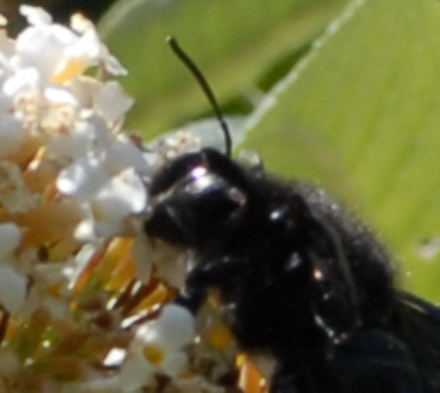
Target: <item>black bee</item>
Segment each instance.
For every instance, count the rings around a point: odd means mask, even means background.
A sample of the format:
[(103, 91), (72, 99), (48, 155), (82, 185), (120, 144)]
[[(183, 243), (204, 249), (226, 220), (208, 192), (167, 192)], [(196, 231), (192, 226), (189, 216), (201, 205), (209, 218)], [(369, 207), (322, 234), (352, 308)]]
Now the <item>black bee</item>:
[(440, 393), (440, 309), (412, 295), (396, 288), (391, 258), (372, 234), (320, 188), (298, 182), (287, 183), (266, 172), (260, 167), (247, 167), (231, 159), (231, 138), (210, 88), (194, 64), (178, 46), (175, 40), (171, 38), (170, 45), (196, 75), (216, 110), (226, 137), (226, 154), (210, 148), (182, 155), (170, 162), (157, 173), (151, 184), (152, 211), (144, 226), (148, 235), (194, 251), (198, 262), (195, 268), (189, 272), (180, 302), (196, 313), (208, 290), (216, 289), (221, 295), (232, 330), (241, 348), (251, 354), (269, 354), (276, 360), (276, 370), (270, 382), (271, 393)]

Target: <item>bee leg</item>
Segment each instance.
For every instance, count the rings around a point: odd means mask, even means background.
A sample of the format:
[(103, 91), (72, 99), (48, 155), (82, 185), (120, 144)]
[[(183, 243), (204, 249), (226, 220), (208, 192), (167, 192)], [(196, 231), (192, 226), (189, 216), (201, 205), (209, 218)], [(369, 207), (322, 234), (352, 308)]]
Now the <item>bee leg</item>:
[(204, 262), (193, 269), (188, 275), (183, 292), (176, 300), (176, 302), (186, 307), (195, 314), (203, 301), (208, 288), (223, 287), (232, 281), (237, 279), (243, 273), (246, 264), (244, 259), (227, 256)]
[(334, 351), (330, 352), (327, 358), (327, 367), (336, 380), (340, 380), (343, 386), (350, 386), (346, 391), (367, 392), (408, 393), (423, 393), (421, 379), (416, 366), (405, 344), (395, 337), (385, 332), (377, 330), (370, 330), (357, 332), (347, 341), (336, 346)]

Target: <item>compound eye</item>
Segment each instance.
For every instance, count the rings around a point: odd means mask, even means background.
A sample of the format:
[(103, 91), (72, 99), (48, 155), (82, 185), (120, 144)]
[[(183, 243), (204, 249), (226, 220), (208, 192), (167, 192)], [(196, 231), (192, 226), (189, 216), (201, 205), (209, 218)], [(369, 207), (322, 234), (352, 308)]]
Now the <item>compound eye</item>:
[(150, 191), (151, 195), (157, 195), (167, 190), (184, 178), (190, 173), (195, 170), (191, 168), (200, 168), (203, 161), (203, 156), (199, 153), (189, 153), (178, 158), (169, 163), (166, 167), (161, 170), (158, 175), (154, 178), (150, 187)]
[(191, 173), (191, 180), (186, 187), (185, 192), (193, 198), (194, 205), (193, 209), (199, 213), (200, 217), (205, 218), (211, 222), (211, 225), (227, 219), (243, 208), (246, 202), (246, 196), (241, 190), (234, 186), (218, 175), (211, 173), (204, 167), (196, 167)]

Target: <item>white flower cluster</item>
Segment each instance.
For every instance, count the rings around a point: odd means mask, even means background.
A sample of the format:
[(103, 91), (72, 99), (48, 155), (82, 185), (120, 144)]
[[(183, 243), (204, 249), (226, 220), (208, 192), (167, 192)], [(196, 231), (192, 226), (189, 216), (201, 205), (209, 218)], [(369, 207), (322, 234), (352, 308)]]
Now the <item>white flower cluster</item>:
[[(83, 73), (91, 67), (101, 67), (109, 73), (120, 75), (127, 73), (100, 41), (93, 25), (78, 15), (72, 19), (72, 30), (53, 23), (49, 14), (38, 8), (22, 5), (20, 10), (30, 24), (15, 40), (9, 39), (4, 30), (0, 30), (0, 218), (4, 223), (0, 228), (0, 241), (6, 246), (0, 255), (12, 255), (2, 258), (0, 302), (10, 313), (17, 312), (24, 303), (27, 280), (24, 276), (34, 273), (28, 261), (18, 261), (11, 253), (11, 245), (17, 246), (25, 241), (39, 247), (63, 243), (68, 239), (72, 243), (104, 239), (123, 232), (126, 219), (132, 214), (141, 212), (146, 203), (146, 191), (141, 178), (151, 172), (141, 150), (121, 132), (122, 121), (132, 102), (115, 80), (104, 83)], [(13, 241), (6, 241), (13, 236)]]
[[(156, 375), (188, 381), (189, 363), (187, 348), (193, 342), (195, 334), (194, 317), (177, 305), (164, 306), (159, 317), (143, 323), (137, 321), (129, 332), (124, 321), (153, 312), (170, 298), (169, 282), (182, 280), (168, 273), (169, 280), (160, 277), (161, 268), (153, 269), (157, 277), (151, 282), (153, 257), (149, 256), (141, 228), (136, 225), (136, 215), (145, 209), (148, 199), (145, 183), (154, 171), (151, 163), (157, 164), (194, 145), (192, 138), (182, 134), (176, 141), (171, 138), (161, 142), (148, 160), (141, 146), (123, 131), (124, 116), (133, 103), (116, 81), (103, 81), (91, 76), (94, 68), (108, 75), (124, 75), (126, 71), (101, 42), (93, 25), (79, 15), (73, 16), (70, 29), (52, 22), (51, 16), (39, 8), (21, 5), (20, 10), (30, 25), (13, 40), (0, 27), (0, 327), (0, 391), (28, 392), (139, 392), (157, 387)], [(135, 268), (144, 262), (143, 272)], [(139, 294), (145, 294), (145, 302)]]
[(3, 41), (0, 45), (4, 50), (0, 54), (1, 75), (0, 118), (0, 157), (6, 158), (22, 150), (32, 139), (44, 140), (44, 146), (39, 146), (41, 154), (34, 160), (31, 170), (36, 171), (50, 164), (58, 173), (56, 183), (58, 191), (77, 200), (83, 216), (83, 224), (78, 235), (83, 237), (112, 235), (121, 231), (121, 222), (128, 214), (140, 212), (145, 207), (146, 195), (140, 176), (149, 174), (149, 168), (139, 149), (119, 131), (126, 111), (130, 108), (132, 101), (115, 81), (101, 83), (95, 79), (84, 75), (84, 71), (93, 66), (102, 66), (107, 72), (118, 75), (125, 74), (124, 70), (101, 43), (92, 24), (78, 15), (72, 21), (72, 30), (57, 24), (53, 24), (49, 15), (40, 9), (22, 5), (21, 11), (31, 25), (12, 41), (3, 36)]

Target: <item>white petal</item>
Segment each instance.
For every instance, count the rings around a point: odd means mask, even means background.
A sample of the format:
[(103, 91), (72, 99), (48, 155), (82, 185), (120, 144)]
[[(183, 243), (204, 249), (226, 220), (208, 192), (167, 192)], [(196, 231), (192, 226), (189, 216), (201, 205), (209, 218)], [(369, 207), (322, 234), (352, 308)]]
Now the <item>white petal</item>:
[(134, 169), (139, 173), (143, 175), (151, 174), (151, 168), (141, 150), (128, 139), (121, 136), (109, 147), (106, 160), (106, 166), (110, 173), (117, 173), (122, 170), (130, 167)]
[(160, 335), (168, 340), (168, 345), (178, 348), (188, 344), (193, 340), (195, 333), (195, 321), (193, 315), (184, 307), (174, 304), (169, 304), (163, 307), (162, 313), (157, 321), (160, 323)]
[(3, 90), (6, 95), (10, 96), (14, 96), (20, 92), (26, 89), (36, 88), (40, 81), (40, 76), (38, 72), (35, 68), (27, 68), (18, 70), (15, 74), (6, 80), (3, 86)]
[(82, 34), (86, 32), (91, 29), (94, 29), (93, 23), (88, 19), (81, 14), (77, 13), (71, 16), (70, 25), (72, 29), (76, 32), (80, 34)]
[(25, 68), (32, 67), (37, 69), (45, 83), (49, 82), (57, 67), (60, 62), (65, 56), (66, 49), (75, 42), (78, 38), (71, 30), (59, 25), (41, 25), (28, 28), (17, 37), (16, 44), (16, 51), (17, 55), (14, 60), (16, 65), (21, 68)]
[(0, 303), (6, 310), (12, 314), (16, 314), (23, 306), (26, 298), (27, 288), (27, 278), (12, 267), (8, 265), (0, 266)]
[(67, 104), (72, 106), (75, 107), (79, 105), (77, 98), (70, 92), (65, 89), (59, 88), (46, 88), (44, 91), (44, 95), (46, 99), (55, 104)]
[(51, 15), (49, 14), (41, 8), (27, 5), (20, 5), (19, 10), (20, 14), (24, 16), (29, 24), (35, 25), (50, 24), (52, 21)]
[(183, 351), (179, 351), (174, 353), (166, 359), (165, 363), (162, 365), (161, 370), (166, 374), (170, 376), (178, 376), (182, 374), (186, 370), (188, 366), (188, 357)]
[(138, 347), (146, 344), (150, 344), (162, 349), (164, 353), (171, 354), (180, 351), (183, 347), (192, 342), (195, 334), (195, 321), (193, 315), (185, 307), (175, 304), (166, 304), (163, 308), (159, 318), (153, 321), (147, 322), (138, 328), (134, 341)]
[(8, 114), (0, 114), (0, 158), (7, 157), (19, 151), (23, 144), (25, 137), (25, 132), (22, 126), (21, 122), (12, 115)]
[(109, 52), (107, 47), (105, 45), (101, 44), (101, 59), (103, 63), (105, 68), (110, 74), (118, 76), (125, 76), (128, 74), (127, 70), (123, 67), (116, 57), (112, 56)]
[(0, 259), (6, 256), (16, 249), (19, 245), (21, 240), (21, 236), (22, 236), (20, 228), (16, 224), (12, 222), (0, 223)]
[(67, 85), (72, 93), (82, 105), (83, 107), (88, 108), (92, 108), (94, 98), (98, 92), (102, 84), (97, 80), (89, 76), (79, 76), (79, 77), (69, 81)]
[(149, 321), (140, 326), (136, 331), (135, 337), (132, 343), (132, 347), (136, 350), (142, 348), (146, 344), (153, 344), (158, 347), (161, 347), (161, 343), (159, 342), (161, 338), (159, 330), (160, 330), (160, 325), (157, 319), (153, 321)]
[(67, 57), (74, 58), (82, 58), (88, 62), (91, 65), (96, 63), (99, 57), (100, 51), (100, 41), (98, 35), (94, 29), (89, 29), (84, 32), (76, 42), (68, 48), (65, 53)]
[(107, 125), (103, 119), (95, 113), (90, 117), (87, 120), (93, 128), (93, 148), (96, 152), (107, 151), (112, 139), (111, 131), (109, 129)]
[(133, 99), (127, 95), (118, 82), (114, 81), (110, 81), (103, 86), (99, 92), (95, 102), (95, 107), (98, 113), (100, 113), (109, 123), (113, 123), (121, 118), (133, 104)]
[(151, 383), (153, 374), (151, 366), (146, 360), (144, 356), (140, 353), (135, 352), (131, 354), (123, 365), (120, 372), (120, 376), (124, 392), (130, 392), (147, 385)]
[(146, 189), (132, 168), (129, 168), (116, 177), (113, 177), (107, 185), (100, 190), (91, 204), (95, 220), (95, 229), (96, 235), (106, 237), (120, 233), (123, 229), (123, 222), (125, 218), (134, 213), (138, 213), (144, 209), (146, 202)]
[(126, 216), (130, 214), (141, 212), (145, 207), (146, 201), (146, 189), (133, 168), (128, 168), (120, 173), (118, 176), (112, 177), (109, 183), (98, 192), (94, 202), (100, 206), (100, 209), (107, 211), (109, 215), (122, 216)]
[(121, 348), (115, 347), (110, 350), (105, 357), (103, 364), (106, 367), (119, 367), (124, 361), (126, 357), (127, 352), (126, 350)]
[(87, 155), (88, 152), (92, 145), (94, 137), (94, 129), (91, 123), (79, 121), (76, 122), (74, 130), (69, 134), (59, 134), (54, 136), (48, 141), (47, 150), (48, 155), (53, 159), (68, 158), (78, 159)]
[(58, 177), (56, 182), (58, 190), (62, 193), (79, 198), (84, 199), (92, 198), (108, 181), (110, 177), (108, 173), (97, 159), (82, 157), (75, 161), (68, 167), (63, 170)]
[(14, 40), (10, 39), (3, 28), (0, 31), (0, 50), (5, 57), (6, 58), (10, 57), (13, 54), (14, 50), (15, 44)]

